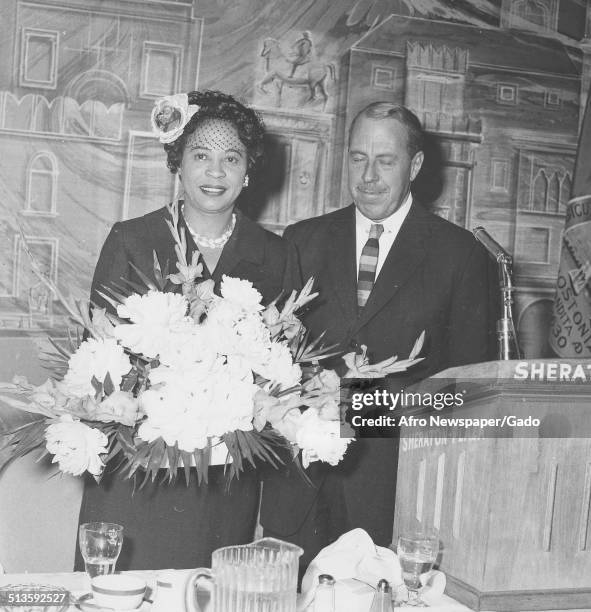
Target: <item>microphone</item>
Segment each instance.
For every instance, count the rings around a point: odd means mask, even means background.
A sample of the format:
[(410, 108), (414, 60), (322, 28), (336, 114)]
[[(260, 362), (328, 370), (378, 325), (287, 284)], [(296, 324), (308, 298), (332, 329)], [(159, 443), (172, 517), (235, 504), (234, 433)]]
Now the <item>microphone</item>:
[(472, 230), (474, 236), (484, 247), (493, 258), (498, 262), (505, 262), (510, 263), (512, 262), (512, 258), (502, 246), (488, 233), (484, 227), (478, 226)]

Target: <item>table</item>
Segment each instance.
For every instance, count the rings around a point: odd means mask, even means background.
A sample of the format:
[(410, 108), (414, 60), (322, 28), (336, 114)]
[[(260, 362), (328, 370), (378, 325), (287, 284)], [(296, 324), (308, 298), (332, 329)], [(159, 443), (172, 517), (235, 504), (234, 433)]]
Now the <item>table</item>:
[[(71, 573), (52, 573), (10, 574), (0, 575), (0, 587), (10, 584), (40, 584), (66, 588), (75, 595), (80, 595), (90, 590), (90, 583), (87, 575), (83, 572), (75, 572)], [(447, 596), (443, 594), (441, 605), (429, 607), (429, 612), (471, 612), (468, 608)], [(145, 579), (150, 589), (154, 588), (158, 571), (135, 571), (130, 573), (141, 576)], [(75, 605), (71, 605), (67, 611), (79, 612)], [(8, 608), (9, 612), (19, 612), (19, 608)], [(416, 608), (404, 608), (396, 610), (416, 610)], [(360, 609), (358, 612), (367, 612)]]

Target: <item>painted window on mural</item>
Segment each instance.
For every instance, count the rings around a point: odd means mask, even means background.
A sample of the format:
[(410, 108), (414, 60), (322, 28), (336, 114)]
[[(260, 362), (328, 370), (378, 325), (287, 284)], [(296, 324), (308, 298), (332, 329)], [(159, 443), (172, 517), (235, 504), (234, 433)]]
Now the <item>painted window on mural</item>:
[(517, 103), (517, 86), (510, 84), (498, 84), (497, 89), (497, 102), (501, 104), (505, 104), (514, 105)]
[(23, 28), (22, 35), (20, 72), (20, 86), (50, 89), (55, 89), (57, 85), (57, 66), (58, 32), (31, 28)]
[(523, 19), (533, 24), (546, 28), (550, 28), (550, 13), (547, 6), (543, 3), (537, 0), (519, 0), (513, 4), (512, 12), (515, 17)]
[(568, 173), (546, 169), (539, 169), (534, 179), (531, 203), (532, 211), (551, 213), (563, 213), (568, 200), (571, 187), (571, 179)]
[(27, 175), (26, 199), (25, 204), (24, 214), (43, 216), (55, 216), (57, 213), (57, 182), (58, 176), (57, 161), (54, 155), (48, 152), (41, 152), (34, 156), (29, 165)]
[(178, 91), (182, 67), (182, 47), (175, 45), (152, 42), (145, 42), (143, 47), (141, 97), (155, 97), (172, 94)]

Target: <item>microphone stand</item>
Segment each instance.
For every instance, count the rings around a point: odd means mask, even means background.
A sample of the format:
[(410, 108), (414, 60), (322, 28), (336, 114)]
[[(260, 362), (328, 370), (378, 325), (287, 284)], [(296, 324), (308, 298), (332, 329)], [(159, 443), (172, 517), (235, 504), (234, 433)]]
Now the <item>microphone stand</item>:
[(496, 328), (498, 343), (498, 355), (500, 360), (510, 360), (514, 352), (517, 359), (521, 358), (517, 337), (513, 320), (512, 311), (513, 298), (512, 295), (515, 290), (512, 280), (512, 258), (508, 254), (500, 253), (497, 258), (499, 273), (499, 285), (501, 290), (503, 311), (502, 318), (497, 321)]

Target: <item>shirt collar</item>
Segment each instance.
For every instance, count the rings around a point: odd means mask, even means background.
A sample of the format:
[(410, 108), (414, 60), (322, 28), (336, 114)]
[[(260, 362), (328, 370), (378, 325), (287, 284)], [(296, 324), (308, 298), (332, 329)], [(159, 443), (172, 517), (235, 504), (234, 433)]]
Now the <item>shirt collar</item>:
[(390, 216), (382, 220), (371, 220), (362, 214), (356, 206), (355, 212), (357, 228), (363, 231), (369, 232), (372, 224), (381, 224), (384, 228), (384, 232), (390, 232), (399, 228), (406, 217), (412, 204), (412, 194), (409, 192), (406, 198), (400, 207)]

